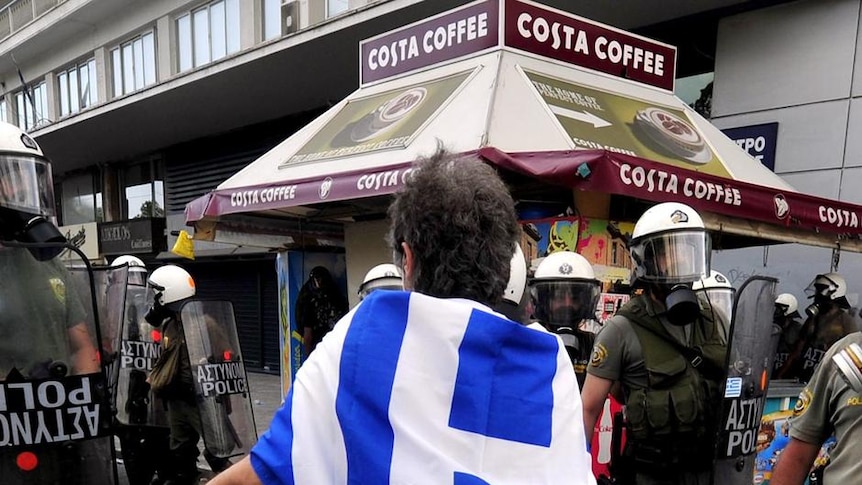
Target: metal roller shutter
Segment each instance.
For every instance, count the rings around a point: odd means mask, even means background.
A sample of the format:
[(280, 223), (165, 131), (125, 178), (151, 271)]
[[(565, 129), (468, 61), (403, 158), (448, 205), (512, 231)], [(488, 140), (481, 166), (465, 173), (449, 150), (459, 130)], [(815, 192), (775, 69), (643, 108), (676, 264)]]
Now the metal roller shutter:
[(261, 370), (278, 371), (279, 356), (278, 341), (277, 279), (275, 271), (275, 262), (273, 257), (257, 260), (219, 261), (184, 263), (185, 267), (195, 279), (198, 297), (204, 299), (216, 299), (232, 301), (237, 321), (237, 330), (244, 359), (248, 368)]

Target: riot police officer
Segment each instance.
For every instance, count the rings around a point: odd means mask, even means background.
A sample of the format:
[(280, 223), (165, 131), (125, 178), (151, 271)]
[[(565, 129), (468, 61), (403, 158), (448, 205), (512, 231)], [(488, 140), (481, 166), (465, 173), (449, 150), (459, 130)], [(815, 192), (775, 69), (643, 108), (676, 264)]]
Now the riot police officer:
[(381, 289), (398, 290), (402, 290), (403, 286), (401, 272), (398, 267), (391, 263), (385, 263), (374, 266), (367, 272), (359, 289), (358, 294), (361, 301), (372, 292)]
[(158, 355), (160, 334), (156, 331), (152, 331), (144, 320), (148, 302), (147, 279), (148, 272), (144, 263), (140, 258), (130, 255), (118, 256), (111, 264), (112, 267), (128, 266), (128, 284), (125, 301), (125, 315), (119, 332), (122, 336), (119, 354), (116, 391), (114, 395), (115, 421), (115, 432), (120, 441), (123, 462), (130, 485), (161, 485), (166, 482), (170, 473), (169, 440), (169, 430), (163, 401), (152, 395), (147, 379), (147, 374)]
[(601, 291), (600, 282), (596, 279), (592, 266), (582, 255), (568, 251), (558, 251), (544, 258), (537, 268), (533, 278), (530, 283), (530, 291), (534, 317), (548, 330), (561, 336), (571, 359), (580, 385), (583, 386), (586, 368), (593, 347), (594, 334), (581, 330), (581, 323), (585, 320), (594, 319), (599, 296)]
[(849, 313), (850, 305), (846, 298), (847, 288), (845, 279), (839, 273), (832, 272), (817, 275), (805, 290), (812, 302), (805, 310), (807, 318), (800, 332), (800, 337), (793, 351), (778, 373), (778, 378), (793, 377), (808, 383), (816, 367), (832, 344), (848, 334), (859, 330), (858, 324)]
[(525, 291), (527, 284), (527, 266), (525, 257), (520, 245), (516, 245), (514, 254), (510, 262), (510, 273), (508, 282), (504, 292), (503, 299), (494, 309), (511, 320), (520, 323), (525, 323), (525, 312), (527, 304), (527, 300), (525, 297)]
[[(198, 443), (203, 433), (201, 416), (198, 408), (189, 354), (179, 312), (184, 302), (194, 296), (196, 291), (194, 280), (188, 272), (176, 265), (166, 265), (154, 270), (148, 279), (148, 285), (155, 291), (153, 305), (145, 316), (147, 322), (161, 329), (162, 351), (150, 374), (149, 381), (155, 394), (167, 403), (170, 432), (170, 464), (167, 485), (190, 485), (196, 482), (198, 475), (197, 467)], [(215, 473), (229, 467), (229, 461), (214, 457), (206, 449), (203, 455)]]
[(629, 463), (624, 469), (634, 473), (636, 484), (708, 484), (714, 455), (714, 440), (718, 417), (715, 409), (720, 398), (717, 392), (724, 373), (726, 346), (720, 323), (715, 321), (711, 312), (703, 312), (692, 289), (692, 283), (709, 275), (709, 238), (700, 215), (689, 206), (678, 203), (661, 203), (647, 210), (635, 225), (630, 251), (635, 276), (645, 292), (634, 297), (606, 322), (596, 338), (582, 394), (585, 428), (591, 431), (613, 384), (620, 382), (625, 400), (627, 439), (624, 455)]
[[(0, 121), (0, 272), (10, 284), (0, 285), (0, 380), (15, 384), (2, 386), (5, 444), (0, 451), (0, 482), (12, 485), (35, 483), (110, 484), (114, 479), (110, 429), (110, 412), (105, 375), (101, 371), (94, 289), (88, 265), (81, 252), (70, 246), (52, 221), (54, 214), (53, 184), (50, 164), (35, 141), (18, 127)], [(58, 256), (66, 250), (72, 262), (85, 270), (76, 274), (70, 273)], [(72, 432), (74, 423), (80, 426), (79, 432)], [(79, 418), (86, 415), (90, 427)]]
[(712, 313), (715, 321), (721, 323), (723, 333), (726, 341), (731, 322), (734, 300), (735, 289), (723, 274), (711, 269), (709, 277), (699, 280), (692, 285), (692, 289), (695, 293), (701, 306), (703, 312)]
[[(773, 319), (775, 324), (781, 328), (781, 332), (777, 346), (776, 354), (774, 362), (773, 372), (777, 374), (786, 361), (797, 344), (800, 334), (802, 325), (799, 319), (800, 315), (798, 311), (798, 302), (795, 296), (789, 293), (785, 293), (778, 295), (775, 301), (775, 307)], [(782, 378), (793, 378), (793, 374), (785, 374)]]

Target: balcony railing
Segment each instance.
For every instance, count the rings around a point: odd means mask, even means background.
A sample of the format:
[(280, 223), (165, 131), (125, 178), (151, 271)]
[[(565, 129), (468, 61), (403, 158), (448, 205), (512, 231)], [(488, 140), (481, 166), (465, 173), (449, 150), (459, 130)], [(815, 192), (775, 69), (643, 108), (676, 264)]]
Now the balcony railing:
[(58, 5), (65, 2), (67, 0), (13, 0), (0, 9), (0, 41), (5, 39)]

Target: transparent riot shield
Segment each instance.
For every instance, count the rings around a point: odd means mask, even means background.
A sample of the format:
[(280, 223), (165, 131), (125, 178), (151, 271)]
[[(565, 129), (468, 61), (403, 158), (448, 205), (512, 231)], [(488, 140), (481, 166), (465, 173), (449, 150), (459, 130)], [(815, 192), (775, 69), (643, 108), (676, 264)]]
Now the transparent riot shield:
[(149, 373), (161, 353), (161, 331), (147, 323), (143, 317), (152, 305), (153, 299), (152, 290), (142, 286), (129, 285), (126, 294), (126, 303), (121, 336), (116, 407), (118, 421), (124, 425), (168, 427), (166, 406), (161, 399), (153, 395), (146, 381)]
[[(106, 377), (101, 368), (99, 356), (104, 355), (92, 275), (89, 271), (72, 271), (58, 258), (47, 259), (46, 247), (59, 245), (26, 245), (4, 242), (0, 246), (0, 269), (6, 282), (0, 285), (0, 482), (6, 485), (33, 484), (112, 485), (117, 482), (111, 426), (111, 414)], [(69, 262), (75, 268), (88, 268), (88, 262), (76, 248), (68, 246)]]
[(107, 379), (112, 407), (114, 402), (119, 366), (120, 333), (125, 302), (128, 277), (128, 266), (112, 267), (95, 267), (91, 268), (72, 264), (69, 268), (72, 275), (83, 285), (92, 277), (94, 287), (101, 341), (100, 360)]
[(717, 485), (748, 485), (752, 484), (759, 429), (777, 344), (776, 333), (781, 331), (773, 322), (774, 301), (777, 282), (774, 278), (755, 276), (744, 282), (736, 295), (730, 331), (727, 361), (728, 374), (723, 389), (718, 433), (716, 462), (712, 482)]
[(183, 305), (181, 315), (203, 427), (205, 447), (216, 457), (225, 458), (241, 455), (249, 452), (257, 437), (251, 406), (251, 398), (245, 369), (240, 349), (232, 303), (224, 301), (210, 301), (192, 300)]

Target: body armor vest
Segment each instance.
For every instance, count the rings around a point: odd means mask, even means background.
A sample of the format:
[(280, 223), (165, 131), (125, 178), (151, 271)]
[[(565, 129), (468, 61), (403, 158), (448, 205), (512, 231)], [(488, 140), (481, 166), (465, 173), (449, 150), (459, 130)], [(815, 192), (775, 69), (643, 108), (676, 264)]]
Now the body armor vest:
[(715, 438), (721, 376), (715, 371), (725, 368), (726, 345), (721, 341), (716, 325), (708, 316), (702, 315), (692, 326), (692, 341), (689, 347), (700, 361), (694, 363), (680, 352), (679, 346), (683, 346), (665, 329), (658, 317), (652, 316), (647, 311), (645, 296), (639, 296), (632, 300), (617, 313), (630, 321), (640, 343), (648, 375), (648, 387), (626, 389), (625, 401), (629, 435), (634, 442), (636, 462), (665, 466), (678, 463), (698, 470), (711, 465)]

